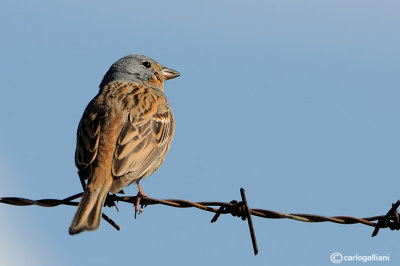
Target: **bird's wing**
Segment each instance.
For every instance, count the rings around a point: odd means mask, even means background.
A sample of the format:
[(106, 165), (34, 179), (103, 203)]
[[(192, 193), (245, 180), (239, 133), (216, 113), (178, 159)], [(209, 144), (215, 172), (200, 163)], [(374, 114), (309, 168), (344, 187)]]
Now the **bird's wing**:
[[(152, 89), (145, 88), (141, 88), (131, 95), (132, 99), (127, 122), (124, 125), (117, 141), (112, 167), (112, 173), (115, 178), (124, 176), (129, 179), (122, 182), (124, 183), (131, 183), (149, 175), (156, 170), (161, 164), (168, 149), (174, 133), (174, 123), (173, 116), (166, 99), (163, 93)], [(126, 177), (127, 173), (129, 177)]]
[(77, 141), (75, 155), (75, 163), (79, 171), (79, 176), (83, 179), (87, 179), (91, 177), (93, 169), (92, 164), (95, 159), (97, 155), (99, 143), (100, 135), (100, 122), (98, 118), (98, 114), (93, 106), (93, 99), (88, 105), (82, 117), (78, 127), (77, 134)]

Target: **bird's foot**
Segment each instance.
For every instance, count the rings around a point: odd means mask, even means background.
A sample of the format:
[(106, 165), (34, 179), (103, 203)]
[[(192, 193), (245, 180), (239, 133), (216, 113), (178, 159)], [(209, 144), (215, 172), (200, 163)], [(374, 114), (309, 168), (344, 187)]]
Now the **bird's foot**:
[[(143, 204), (139, 204), (141, 203), (141, 199), (147, 197), (147, 195), (140, 189), (136, 196), (137, 197), (135, 205), (135, 220), (138, 213), (140, 215), (143, 211)], [(140, 205), (140, 209), (139, 207)]]

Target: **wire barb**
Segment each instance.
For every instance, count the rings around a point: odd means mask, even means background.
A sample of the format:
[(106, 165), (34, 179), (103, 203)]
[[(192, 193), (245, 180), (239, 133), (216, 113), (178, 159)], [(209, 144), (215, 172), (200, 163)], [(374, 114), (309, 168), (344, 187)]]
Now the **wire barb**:
[(256, 256), (258, 253), (258, 247), (254, 230), (251, 214), (249, 210), (249, 209), (245, 193), (245, 190), (242, 188), (240, 189), (242, 200), (244, 204), (246, 216), (248, 219), (248, 224), (252, 241), (252, 242), (254, 253)]
[(380, 229), (381, 228), (385, 228), (389, 227), (392, 230), (399, 230), (400, 228), (400, 222), (398, 210), (397, 210), (400, 205), (400, 200), (399, 200), (395, 203), (393, 203), (391, 208), (386, 215), (380, 218), (379, 218), (378, 222), (375, 226), (375, 228), (372, 234), (372, 237), (375, 237), (378, 233)]
[(213, 218), (212, 217), (211, 223), (212, 223), (216, 222), (221, 214), (226, 214), (230, 213), (232, 216), (241, 217), (242, 221), (247, 219), (253, 246), (254, 254), (257, 255), (258, 251), (258, 247), (254, 230), (253, 222), (252, 221), (250, 209), (249, 209), (245, 193), (245, 191), (242, 187), (240, 190), (242, 201), (238, 202), (239, 201), (234, 200), (229, 203), (229, 205), (221, 206), (217, 211)]
[[(140, 204), (142, 206), (155, 205), (159, 204), (179, 208), (195, 208), (206, 211), (216, 213), (210, 222), (216, 222), (221, 214), (230, 214), (234, 216), (239, 217), (243, 220), (247, 219), (252, 240), (254, 254), (257, 254), (258, 249), (252, 221), (252, 216), (256, 216), (271, 219), (290, 219), (298, 221), (315, 223), (320, 222), (329, 222), (341, 224), (363, 224), (375, 228), (372, 234), (372, 237), (376, 236), (381, 228), (389, 228), (392, 230), (400, 230), (400, 220), (398, 210), (397, 210), (400, 205), (400, 200), (393, 204), (391, 208), (386, 215), (376, 216), (371, 217), (359, 218), (348, 216), (339, 216), (327, 217), (319, 215), (309, 214), (299, 214), (293, 213), (289, 214), (263, 209), (250, 209), (247, 202), (245, 192), (243, 188), (240, 189), (242, 200), (239, 202), (235, 200), (229, 202), (193, 202), (185, 200), (175, 199), (164, 199), (164, 200), (147, 197), (142, 197)], [(79, 193), (63, 199), (48, 199), (32, 200), (24, 198), (12, 197), (6, 197), (0, 198), (0, 203), (8, 204), (18, 206), (26, 206), (35, 205), (43, 207), (55, 207), (61, 205), (77, 206), (79, 203), (74, 201), (82, 196), (83, 193)], [(115, 206), (119, 201), (131, 204), (135, 204), (137, 200), (137, 196), (120, 196), (113, 194), (109, 194), (106, 205), (110, 207)], [(111, 219), (103, 213), (101, 217), (116, 229), (120, 231), (120, 227)]]

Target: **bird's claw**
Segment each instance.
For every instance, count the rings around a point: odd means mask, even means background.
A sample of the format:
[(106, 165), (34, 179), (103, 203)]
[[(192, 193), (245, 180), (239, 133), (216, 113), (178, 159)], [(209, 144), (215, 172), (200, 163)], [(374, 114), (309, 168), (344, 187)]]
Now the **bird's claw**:
[[(147, 195), (141, 191), (139, 191), (136, 197), (137, 197), (135, 205), (135, 219), (136, 219), (138, 213), (140, 215), (143, 211), (144, 204), (141, 204), (141, 199), (147, 197)], [(140, 205), (140, 209), (139, 207)]]

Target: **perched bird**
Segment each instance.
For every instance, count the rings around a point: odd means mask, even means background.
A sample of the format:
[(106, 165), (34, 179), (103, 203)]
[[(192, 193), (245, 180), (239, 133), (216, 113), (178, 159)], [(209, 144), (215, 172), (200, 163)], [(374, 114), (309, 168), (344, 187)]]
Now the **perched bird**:
[(118, 193), (126, 186), (132, 183), (137, 183), (139, 197), (146, 196), (140, 186), (139, 181), (156, 171), (164, 160), (174, 134), (174, 118), (164, 93), (164, 81), (180, 76), (180, 72), (164, 67), (154, 60), (143, 55), (129, 55), (122, 58), (113, 64), (105, 75), (100, 85), (100, 90), (87, 106), (80, 121), (77, 132), (77, 142), (75, 156), (75, 161), (81, 181), (87, 180), (83, 195), (69, 229), (69, 234), (76, 234), (86, 230), (95, 230), (99, 227), (103, 206), (107, 197), (108, 193)]

